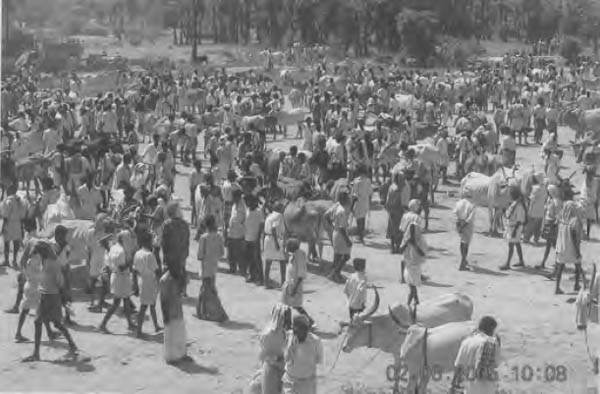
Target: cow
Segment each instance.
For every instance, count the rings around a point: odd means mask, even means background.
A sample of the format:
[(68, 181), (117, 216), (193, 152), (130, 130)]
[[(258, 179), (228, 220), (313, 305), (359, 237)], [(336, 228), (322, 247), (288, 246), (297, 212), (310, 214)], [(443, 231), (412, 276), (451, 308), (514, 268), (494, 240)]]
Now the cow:
[(562, 120), (565, 125), (573, 129), (576, 133), (576, 139), (581, 139), (586, 131), (596, 131), (600, 129), (600, 107), (595, 109), (589, 110), (574, 109), (567, 111), (563, 116)]
[(416, 107), (418, 103), (417, 99), (414, 95), (410, 94), (397, 94), (392, 97), (390, 104), (393, 112), (398, 112), (403, 109), (408, 112), (412, 112)]
[[(323, 234), (331, 241), (333, 230), (324, 218), (325, 213), (333, 206), (333, 202), (325, 199), (317, 200), (305, 201), (301, 200), (289, 202), (286, 206), (283, 213), (283, 218), (287, 236), (298, 238), (300, 241), (308, 243), (309, 247), (310, 256), (319, 260), (322, 258), (323, 240)], [(318, 245), (318, 254), (315, 246)]]
[(3, 199), (6, 191), (12, 186), (18, 184), (18, 179), (16, 173), (15, 164), (9, 154), (2, 154), (0, 161), (0, 184), (2, 188), (2, 193), (0, 199)]
[(304, 108), (294, 108), (296, 109), (278, 111), (276, 117), (277, 115), (277, 121), (278, 125), (285, 127), (292, 125), (297, 125), (304, 121), (305, 117), (309, 114), (308, 110)]
[(11, 148), (12, 152), (12, 156), (14, 160), (18, 160), (37, 153), (43, 152), (45, 148), (45, 145), (43, 141), (43, 133), (35, 130), (29, 132), (17, 133), (16, 137), (12, 143)]
[[(431, 328), (451, 322), (471, 320), (473, 310), (473, 303), (468, 296), (457, 293), (444, 295), (424, 302), (420, 304), (418, 314), (414, 314), (403, 302), (388, 308), (388, 313), (373, 315), (379, 304), (379, 297), (375, 289), (376, 296), (374, 305), (366, 311), (356, 316), (347, 327), (345, 337), (342, 343), (342, 352), (349, 353), (358, 348), (365, 347), (378, 349), (393, 356), (396, 366), (400, 365), (401, 358), (400, 349), (405, 337), (405, 332), (397, 328), (407, 330), (412, 323), (417, 322)], [(398, 388), (398, 377), (395, 376), (395, 387)]]
[(52, 163), (49, 157), (38, 155), (26, 157), (16, 161), (14, 165), (16, 178), (20, 181), (24, 183), (27, 195), (29, 195), (30, 183), (33, 180), (35, 189), (36, 195), (40, 194), (40, 187), (38, 180), (47, 176), (48, 176), (48, 170)]
[(303, 106), (304, 100), (304, 95), (302, 91), (298, 89), (294, 88), (289, 92), (288, 98), (292, 106), (292, 108), (298, 108), (302, 106)]
[(262, 115), (255, 115), (253, 116), (243, 116), (241, 120), (241, 126), (243, 130), (248, 130), (253, 127), (257, 131), (265, 131), (265, 117)]
[(400, 358), (406, 363), (408, 375), (408, 383), (406, 392), (415, 393), (426, 393), (429, 376), (433, 373), (444, 373), (453, 371), (456, 358), (460, 347), (463, 340), (471, 335), (477, 328), (477, 324), (472, 321), (460, 321), (458, 322), (451, 322), (431, 328), (418, 324), (413, 325), (407, 329), (399, 327), (399, 331), (405, 334), (405, 339), (400, 349)]
[(500, 155), (493, 155), (486, 153), (479, 155), (472, 155), (465, 161), (464, 168), (464, 173), (475, 172), (480, 173), (489, 176), (493, 175), (497, 170), (503, 166), (503, 157)]
[(487, 207), (489, 216), (490, 227), (489, 231), (490, 235), (494, 235), (498, 233), (498, 229), (502, 227), (501, 218), (501, 214), (510, 205), (510, 186), (518, 187), (524, 197), (529, 197), (533, 184), (534, 170), (528, 170), (518, 171), (515, 169), (507, 171), (503, 166), (491, 176), (487, 178), (485, 175), (469, 173), (461, 181), (460, 189), (461, 193), (469, 192), (473, 193), (472, 187), (474, 179), (478, 179), (478, 187), (480, 190), (481, 198), (474, 198), (474, 201), (477, 206)]

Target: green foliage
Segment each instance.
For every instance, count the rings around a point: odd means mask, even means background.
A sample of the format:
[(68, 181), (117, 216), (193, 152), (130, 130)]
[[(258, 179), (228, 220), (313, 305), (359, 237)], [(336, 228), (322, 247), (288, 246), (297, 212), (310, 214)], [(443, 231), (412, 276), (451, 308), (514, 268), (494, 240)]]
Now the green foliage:
[(405, 47), (409, 55), (413, 57), (423, 65), (430, 56), (435, 53), (436, 40), (436, 30), (438, 25), (438, 21), (435, 14), (430, 11), (419, 11), (412, 9), (406, 9), (397, 15), (397, 25), (398, 31), (402, 38)]
[[(30, 26), (58, 28), (67, 35), (84, 31), (90, 19), (95, 19), (110, 30), (123, 31), (127, 25), (138, 25), (141, 20), (145, 21), (144, 29), (173, 28), (174, 40), (182, 44), (191, 44), (193, 25), (201, 32), (210, 32), (216, 42), (247, 43), (255, 37), (261, 45), (285, 47), (294, 42), (336, 46), (343, 52), (360, 56), (377, 53), (405, 52), (423, 64), (435, 54), (435, 48), (440, 36), (462, 39), (479, 39), (497, 36), (506, 41), (512, 38), (547, 39), (561, 33), (597, 43), (600, 39), (600, 0), (340, 0), (15, 0), (2, 0), (3, 7), (13, 15), (15, 20), (24, 21)], [(472, 49), (458, 47), (445, 54), (460, 64), (471, 55)], [(192, 8), (198, 11), (196, 22), (191, 22)], [(185, 31), (183, 35), (176, 33), (181, 28)]]
[(579, 55), (580, 55), (583, 50), (582, 46), (580, 42), (577, 38), (573, 37), (567, 37), (562, 43), (560, 50), (560, 54), (566, 59), (570, 62), (574, 62)]

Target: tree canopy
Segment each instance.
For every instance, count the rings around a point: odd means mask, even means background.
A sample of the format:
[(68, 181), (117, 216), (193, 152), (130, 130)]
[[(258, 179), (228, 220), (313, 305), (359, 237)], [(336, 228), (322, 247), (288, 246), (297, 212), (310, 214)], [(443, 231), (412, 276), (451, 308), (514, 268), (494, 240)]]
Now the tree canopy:
[[(61, 19), (51, 18), (52, 9), (63, 18), (67, 3), (89, 11), (90, 17), (120, 21), (143, 17), (161, 8), (164, 27), (184, 29), (187, 37), (177, 36), (174, 29), (174, 40), (178, 43), (192, 44), (190, 36), (195, 28), (200, 35), (210, 32), (216, 42), (247, 43), (253, 38), (266, 46), (283, 47), (295, 42), (328, 44), (338, 46), (347, 52), (360, 56), (376, 51), (398, 51), (403, 49), (411, 56), (422, 61), (430, 56), (440, 38), (492, 38), (528, 40), (548, 39), (558, 34), (569, 35), (593, 44), (597, 50), (600, 31), (600, 0), (59, 0), (50, 2), (43, 0), (2, 1), (5, 10), (32, 24)], [(119, 12), (120, 18), (114, 17)]]

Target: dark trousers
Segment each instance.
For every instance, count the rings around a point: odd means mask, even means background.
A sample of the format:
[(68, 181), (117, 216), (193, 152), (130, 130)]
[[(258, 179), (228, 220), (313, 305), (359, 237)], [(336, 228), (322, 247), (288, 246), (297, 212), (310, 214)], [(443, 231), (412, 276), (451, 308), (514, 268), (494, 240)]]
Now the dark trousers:
[(191, 213), (191, 224), (194, 225), (199, 225), (199, 223), (196, 223), (197, 219), (197, 215), (195, 203), (195, 190), (191, 189), (190, 190), (190, 203), (192, 212)]
[(230, 268), (230, 272), (235, 273), (239, 267), (241, 273), (245, 275), (247, 272), (247, 261), (241, 257), (244, 255), (244, 239), (240, 238), (228, 238), (227, 242), (228, 252), (228, 256)]
[(538, 242), (540, 237), (542, 228), (543, 218), (534, 218), (530, 217), (524, 229), (524, 233), (523, 235), (525, 240), (528, 241), (533, 237), (534, 241)]
[(153, 253), (157, 262), (158, 266), (162, 273), (162, 267), (160, 255), (161, 248), (158, 246), (154, 246), (153, 249)]
[(260, 245), (259, 241), (245, 241), (246, 246), (245, 257), (248, 261), (249, 274), (252, 281), (263, 281), (263, 267), (262, 260), (260, 254)]
[(358, 218), (356, 219), (357, 225), (357, 227), (359, 238), (362, 240), (365, 234), (365, 228), (366, 218)]

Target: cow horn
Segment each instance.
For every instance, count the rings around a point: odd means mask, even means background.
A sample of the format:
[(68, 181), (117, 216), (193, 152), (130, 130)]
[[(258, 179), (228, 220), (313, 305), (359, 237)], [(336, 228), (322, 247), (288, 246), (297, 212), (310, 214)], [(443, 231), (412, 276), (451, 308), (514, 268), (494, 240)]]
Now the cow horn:
[(402, 323), (394, 314), (390, 306), (388, 304), (388, 308), (389, 314), (391, 318), (394, 322), (397, 325), (402, 329), (404, 330), (408, 328), (408, 326), (407, 325)]
[(375, 293), (375, 300), (371, 307), (367, 310), (366, 310), (362, 316), (363, 320), (368, 318), (375, 313), (379, 306), (380, 302), (380, 297), (377, 288), (374, 286), (372, 287)]

